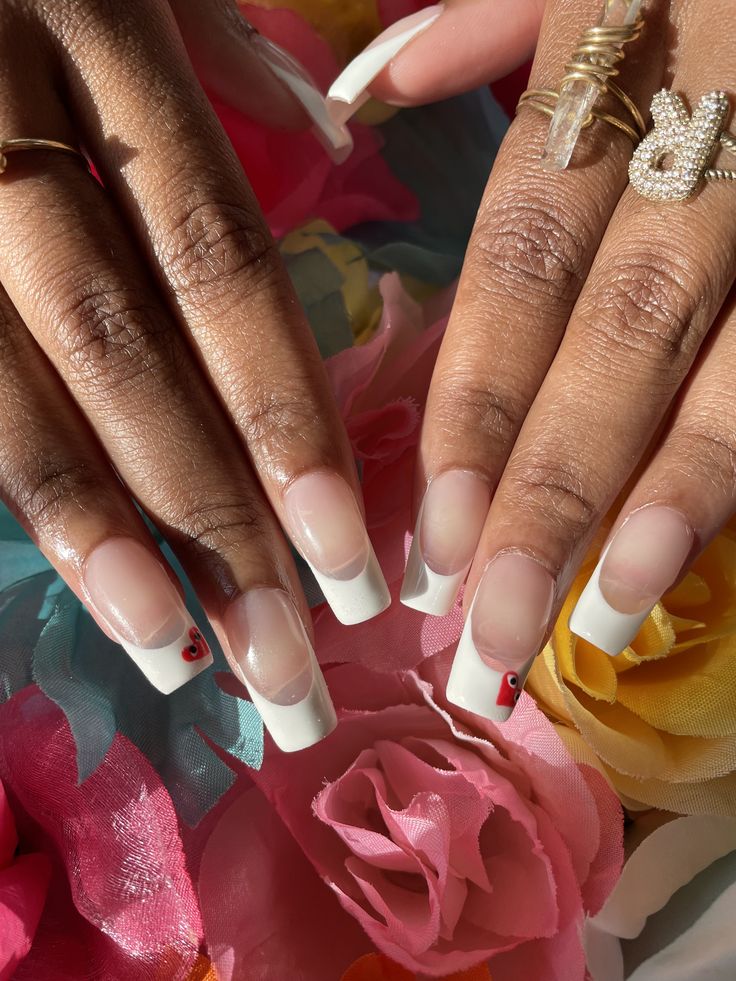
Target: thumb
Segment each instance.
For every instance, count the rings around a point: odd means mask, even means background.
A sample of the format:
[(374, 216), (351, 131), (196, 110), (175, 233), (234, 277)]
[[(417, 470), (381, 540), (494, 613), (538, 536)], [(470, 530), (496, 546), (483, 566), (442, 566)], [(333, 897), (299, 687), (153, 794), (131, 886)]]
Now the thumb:
[(536, 43), (546, 0), (448, 0), (426, 8), (395, 23), (380, 35), (346, 67), (330, 88), (328, 99), (333, 119), (345, 121), (371, 96), (390, 104), (406, 106), (440, 100), (485, 84), (505, 75), (530, 57)]

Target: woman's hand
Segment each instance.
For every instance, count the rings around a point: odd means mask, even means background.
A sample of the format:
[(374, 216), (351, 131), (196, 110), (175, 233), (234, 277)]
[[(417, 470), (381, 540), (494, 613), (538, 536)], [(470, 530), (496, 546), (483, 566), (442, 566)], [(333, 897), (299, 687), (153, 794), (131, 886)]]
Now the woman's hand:
[[(100, 186), (75, 157), (52, 152), (14, 153), (0, 179), (2, 396), (0, 400), (0, 494), (110, 637), (120, 641), (157, 688), (169, 693), (211, 663), (206, 642), (185, 611), (179, 587), (130, 499), (135, 499), (167, 537), (186, 569), (235, 669), (247, 683), (276, 740), (287, 750), (310, 744), (331, 729), (335, 716), (308, 639), (309, 613), (282, 526), (309, 563), (340, 620), (353, 623), (377, 614), (390, 599), (366, 534), (352, 454), (315, 344), (245, 176), (192, 71), (176, 18), (215, 88), (227, 87), (211, 56), (216, 37), (224, 64), (239, 65), (244, 91), (240, 106), (286, 126), (308, 126), (303, 108), (315, 105), (301, 82), (301, 105), (283, 84), (292, 62), (250, 31), (232, 6), (214, 4), (206, 28), (195, 0), (14, 0), (0, 6), (0, 137), (37, 137), (85, 147), (103, 180)], [(341, 131), (325, 123), (323, 136), (338, 145)]]
[[(465, 601), (468, 619), (448, 687), (450, 699), (490, 718), (507, 718), (519, 687), (559, 612), (572, 579), (603, 517), (627, 487), (605, 554), (571, 620), (574, 631), (614, 655), (628, 645), (652, 607), (736, 509), (736, 299), (731, 291), (736, 271), (736, 184), (708, 183), (687, 202), (652, 202), (627, 185), (631, 146), (627, 137), (602, 121), (582, 132), (570, 170), (550, 171), (539, 163), (550, 122), (527, 106), (513, 122), (493, 168), (467, 255), (457, 297), (433, 380), (422, 433), (417, 480), (418, 534), (403, 593), (404, 601), (429, 613), (446, 613), (469, 569)], [(505, 71), (527, 48), (541, 4), (516, 0), (454, 0), (393, 29), (393, 46), (379, 41), (347, 69), (331, 91), (347, 105), (357, 105), (370, 74), (374, 94), (404, 104), (449, 94)], [(736, 100), (736, 20), (730, 0), (651, 0), (644, 5), (646, 24), (642, 38), (628, 46), (618, 82), (645, 114), (654, 93), (664, 86), (683, 95), (692, 109), (706, 93), (721, 88)], [(530, 82), (534, 89), (555, 89), (582, 31), (600, 21), (602, 0), (549, 0)], [(408, 46), (397, 56), (396, 35)]]

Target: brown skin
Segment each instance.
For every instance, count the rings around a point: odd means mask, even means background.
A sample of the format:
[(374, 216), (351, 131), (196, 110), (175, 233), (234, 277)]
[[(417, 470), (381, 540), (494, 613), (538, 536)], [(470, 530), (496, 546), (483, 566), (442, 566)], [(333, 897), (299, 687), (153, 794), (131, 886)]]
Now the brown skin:
[[(350, 448), (314, 341), (248, 182), (192, 70), (171, 6), (179, 7), (202, 61), (201, 32), (233, 29), (234, 5), (214, 4), (209, 24), (180, 0), (172, 6), (163, 0), (9, 0), (0, 7), (0, 131), (3, 135), (41, 137), (86, 146), (102, 177), (104, 190), (75, 158), (52, 153), (16, 154), (0, 184), (0, 222), (4, 230), (0, 269), (0, 338), (4, 358), (0, 407), (0, 493), (74, 590), (83, 595), (79, 577), (88, 553), (108, 536), (128, 535), (155, 549), (129, 498), (134, 497), (162, 529), (183, 562), (211, 619), (217, 625), (231, 596), (254, 585), (281, 585), (293, 595), (309, 628), (309, 613), (279, 520), (283, 492), (294, 477), (313, 469), (334, 470), (360, 494)], [(243, 83), (263, 86), (263, 99), (286, 127), (303, 125), (303, 118), (249, 50), (246, 30), (242, 32)]]
[[(538, 163), (549, 120), (527, 107), (514, 120), (493, 168), (469, 247), (453, 313), (436, 367), (425, 418), (418, 463), (417, 502), (431, 477), (451, 468), (472, 469), (485, 476), (495, 494), (465, 591), (467, 608), (488, 562), (502, 550), (517, 550), (535, 557), (556, 579), (556, 595), (550, 630), (572, 579), (602, 519), (638, 467), (652, 454), (623, 508), (618, 524), (634, 509), (654, 502), (684, 512), (695, 531), (694, 557), (736, 509), (736, 308), (731, 290), (736, 272), (736, 191), (732, 183), (710, 184), (690, 202), (650, 203), (626, 185), (631, 143), (602, 123), (583, 133), (572, 168), (562, 174), (544, 171)], [(694, 102), (707, 92), (721, 87), (736, 98), (736, 25), (731, 2), (655, 1), (647, 6), (647, 33), (624, 61), (620, 82), (640, 106), (648, 106), (655, 91), (666, 85)], [(554, 88), (582, 29), (598, 19), (601, 0), (549, 0), (530, 83), (533, 88)], [(415, 69), (393, 67), (393, 82), (381, 78), (375, 90), (398, 85), (403, 71), (416, 83), (420, 41), (430, 51), (442, 27), (444, 13), (411, 49)]]

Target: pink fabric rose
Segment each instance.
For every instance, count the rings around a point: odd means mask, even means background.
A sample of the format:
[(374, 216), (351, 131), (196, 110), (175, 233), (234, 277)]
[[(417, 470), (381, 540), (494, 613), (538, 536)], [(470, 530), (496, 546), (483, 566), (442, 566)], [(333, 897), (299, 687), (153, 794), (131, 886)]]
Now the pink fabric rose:
[(622, 820), (618, 800), (598, 772), (574, 763), (554, 729), (526, 696), (503, 731), (487, 723), (483, 731), (469, 729), (463, 720), (453, 719), (434, 693), (444, 690), (450, 655), (448, 651), (423, 663), (422, 674), (379, 675), (357, 665), (343, 665), (326, 671), (341, 722), (334, 736), (294, 758), (273, 752), (255, 778), (342, 906), (357, 919), (377, 948), (410, 970), (437, 978), (489, 960), (494, 981), (539, 977), (549, 981), (582, 981), (586, 971), (580, 935), (585, 915), (596, 913), (615, 882), (621, 863)]
[(16, 854), (18, 847), (18, 836), (14, 818), (2, 784), (0, 781), (0, 981), (7, 981), (12, 977), (20, 963), (29, 952), (47, 896), (51, 867), (46, 856), (38, 853)]

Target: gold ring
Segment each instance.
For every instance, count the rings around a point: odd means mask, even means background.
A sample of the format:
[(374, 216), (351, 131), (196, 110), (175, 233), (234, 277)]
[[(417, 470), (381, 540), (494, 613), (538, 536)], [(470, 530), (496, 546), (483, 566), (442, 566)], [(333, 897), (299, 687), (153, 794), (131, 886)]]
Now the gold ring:
[[(641, 0), (611, 0), (605, 4), (600, 23), (584, 31), (562, 78), (559, 89), (528, 89), (521, 96), (517, 108), (528, 105), (552, 118), (542, 160), (549, 169), (562, 170), (568, 166), (581, 131), (599, 120), (621, 130), (636, 146), (646, 133), (645, 121), (634, 101), (613, 79), (621, 72), (618, 66), (625, 56), (624, 48), (627, 44), (638, 39), (644, 27), (644, 20), (640, 12)], [(623, 117), (601, 110), (596, 104), (605, 93), (610, 93), (623, 108)]]
[(639, 193), (650, 200), (667, 201), (680, 201), (691, 197), (705, 181), (736, 181), (736, 170), (713, 166), (716, 156), (721, 148), (736, 154), (736, 138), (723, 128), (729, 112), (729, 98), (724, 91), (714, 91), (705, 95), (696, 106), (691, 117), (681, 97), (664, 88), (654, 96), (651, 108), (653, 128), (645, 137), (635, 152), (629, 167), (629, 176), (632, 187)]
[(58, 141), (42, 139), (27, 138), (29, 139), (15, 139), (0, 141), (0, 174), (5, 172), (7, 164), (7, 153), (32, 150), (48, 150), (61, 152), (79, 157), (86, 162), (84, 155), (76, 148)]

